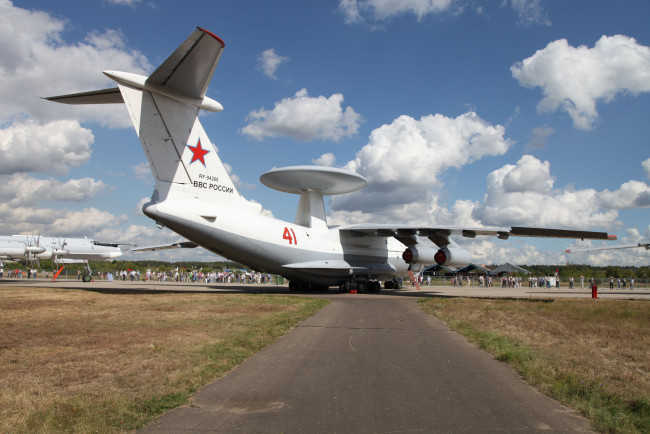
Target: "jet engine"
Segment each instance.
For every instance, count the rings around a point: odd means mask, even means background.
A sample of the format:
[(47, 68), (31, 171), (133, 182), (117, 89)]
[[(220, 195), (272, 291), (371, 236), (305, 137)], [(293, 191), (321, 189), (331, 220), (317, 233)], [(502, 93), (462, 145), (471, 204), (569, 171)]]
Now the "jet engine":
[(437, 251), (434, 256), (435, 263), (448, 266), (461, 267), (467, 265), (471, 262), (471, 256), (468, 251), (457, 246), (451, 246), (451, 245)]
[(437, 254), (435, 250), (424, 245), (419, 244), (418, 247), (412, 246), (408, 248), (403, 252), (402, 257), (406, 263), (411, 264), (424, 264), (429, 265), (435, 263), (435, 255)]

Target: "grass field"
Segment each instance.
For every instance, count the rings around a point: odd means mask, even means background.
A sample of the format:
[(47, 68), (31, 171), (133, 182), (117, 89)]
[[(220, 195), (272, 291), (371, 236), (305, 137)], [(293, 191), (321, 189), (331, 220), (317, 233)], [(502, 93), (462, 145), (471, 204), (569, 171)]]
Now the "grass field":
[(283, 296), (129, 292), (116, 294), (86, 291), (36, 288), (3, 288), (0, 294), (0, 432), (116, 432), (137, 429), (168, 409), (187, 403), (190, 394), (206, 383), (222, 375), (251, 355), (277, 340), (301, 320), (312, 315), (327, 302), (323, 300)]
[(591, 420), (596, 429), (606, 432), (650, 432), (650, 303), (645, 301), (572, 299), (513, 300), (497, 299), (435, 298), (420, 301), (423, 308), (446, 322), (454, 329), (482, 348), (490, 352), (498, 359), (513, 365), (525, 379), (546, 394), (579, 411)]

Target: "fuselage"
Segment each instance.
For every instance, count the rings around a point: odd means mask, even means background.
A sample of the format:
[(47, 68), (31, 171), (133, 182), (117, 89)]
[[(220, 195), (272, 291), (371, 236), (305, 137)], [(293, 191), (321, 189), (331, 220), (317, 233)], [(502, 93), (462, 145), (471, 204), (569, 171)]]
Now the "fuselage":
[(388, 280), (407, 273), (408, 265), (401, 257), (404, 246), (395, 239), (378, 237), (353, 237), (339, 231), (336, 227), (324, 229), (311, 228), (269, 217), (242, 207), (215, 204), (211, 206), (209, 221), (199, 215), (205, 210), (203, 203), (197, 209), (196, 202), (184, 200), (167, 200), (162, 202), (146, 204), (142, 209), (146, 215), (174, 231), (213, 252), (231, 260), (239, 262), (257, 270), (281, 275), (291, 280), (316, 283), (330, 286), (339, 284), (343, 281), (361, 279)]

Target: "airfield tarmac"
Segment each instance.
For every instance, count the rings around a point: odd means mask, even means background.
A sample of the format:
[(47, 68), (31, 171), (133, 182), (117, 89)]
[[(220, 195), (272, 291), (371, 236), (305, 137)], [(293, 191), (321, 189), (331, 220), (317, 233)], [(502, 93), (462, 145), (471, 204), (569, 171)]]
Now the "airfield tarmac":
[[(416, 299), (423, 296), (555, 297), (581, 297), (592, 303), (590, 290), (531, 290), (527, 288), (426, 287), (422, 290), (384, 291), (380, 294), (298, 293), (299, 296), (315, 296), (330, 299), (331, 303), (273, 345), (253, 356), (228, 374), (198, 391), (189, 406), (169, 411), (141, 431), (146, 432), (206, 431), (211, 432), (402, 432), (537, 431), (583, 432), (591, 430), (589, 423), (552, 399), (547, 398), (528, 385), (508, 366), (470, 344), (444, 324), (418, 309)], [(270, 285), (238, 285), (162, 282), (83, 282), (70, 280), (53, 283), (36, 280), (9, 281), (4, 279), (0, 283), (15, 286), (50, 286), (97, 291), (195, 291), (221, 293), (290, 293), (286, 286)], [(598, 296), (610, 298), (650, 298), (650, 290), (600, 292)]]

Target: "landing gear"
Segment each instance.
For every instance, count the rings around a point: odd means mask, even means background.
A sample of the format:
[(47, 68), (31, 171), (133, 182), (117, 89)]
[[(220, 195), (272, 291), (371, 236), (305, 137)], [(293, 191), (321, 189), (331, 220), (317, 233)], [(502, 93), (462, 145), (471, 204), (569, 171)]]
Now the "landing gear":
[(381, 288), (381, 284), (377, 281), (348, 281), (342, 282), (339, 286), (339, 292), (344, 293), (348, 293), (352, 290), (356, 290), (358, 294), (359, 293), (376, 293), (380, 292)]
[(384, 288), (387, 289), (402, 289), (402, 282), (399, 280), (390, 280), (384, 282)]

